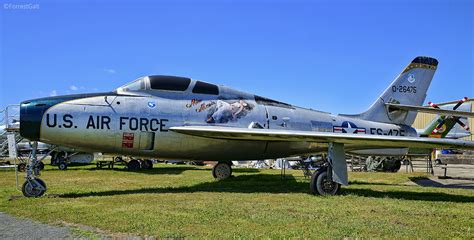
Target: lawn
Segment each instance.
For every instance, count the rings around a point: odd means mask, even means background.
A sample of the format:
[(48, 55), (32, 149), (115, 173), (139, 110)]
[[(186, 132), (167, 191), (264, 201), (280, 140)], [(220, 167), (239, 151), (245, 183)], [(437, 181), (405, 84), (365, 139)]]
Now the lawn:
[(71, 167), (65, 172), (49, 166), (41, 173), (48, 186), (48, 191), (44, 197), (33, 199), (10, 197), (22, 195), (15, 187), (14, 171), (0, 170), (0, 211), (56, 225), (88, 226), (106, 234), (127, 234), (142, 236), (197, 238), (343, 238), (347, 237), (362, 238), (453, 238), (474, 239), (474, 190), (423, 187), (407, 183), (413, 179), (423, 177), (423, 174), (383, 173), (350, 173), (351, 186), (342, 188), (342, 195), (327, 197), (309, 195), (308, 180), (298, 171), (289, 171), (289, 176), (283, 181), (278, 170), (234, 169), (234, 178), (218, 182), (212, 178), (210, 168), (202, 167), (155, 164), (155, 169), (130, 172), (121, 169), (109, 170), (96, 170), (95, 166)]

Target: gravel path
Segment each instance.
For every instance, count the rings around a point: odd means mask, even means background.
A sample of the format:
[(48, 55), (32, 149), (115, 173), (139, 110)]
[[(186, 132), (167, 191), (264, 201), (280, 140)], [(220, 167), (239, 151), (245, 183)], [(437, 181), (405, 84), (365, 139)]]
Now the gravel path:
[(25, 219), (22, 219), (0, 212), (0, 239), (61, 239), (73, 237), (68, 227), (62, 227), (52, 226)]

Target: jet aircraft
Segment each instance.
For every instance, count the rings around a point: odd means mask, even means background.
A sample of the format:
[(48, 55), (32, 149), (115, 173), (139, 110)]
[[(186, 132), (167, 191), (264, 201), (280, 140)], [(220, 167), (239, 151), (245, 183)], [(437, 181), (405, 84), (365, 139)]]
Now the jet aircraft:
[[(225, 179), (232, 175), (231, 160), (265, 159), (312, 155), (326, 153), (326, 162), (311, 176), (310, 189), (312, 194), (333, 195), (339, 192), (341, 184), (347, 186), (348, 180), (345, 153), (362, 154), (405, 155), (410, 147), (433, 149), (443, 148), (474, 149), (474, 143), (469, 141), (420, 137), (416, 130), (411, 127), (418, 111), (438, 113), (444, 116), (473, 117), (473, 113), (422, 107), (427, 91), (438, 65), (438, 61), (430, 57), (416, 57), (388, 87), (365, 112), (353, 115), (336, 115), (304, 108), (226, 87), (184, 77), (154, 75), (142, 77), (111, 92), (50, 97), (25, 101), (20, 105), (20, 134), (35, 145), (37, 141), (69, 147), (84, 152), (98, 152), (123, 155), (170, 159), (218, 161), (211, 172), (216, 179)], [(35, 197), (43, 195), (47, 186), (39, 177), (38, 160), (34, 150), (27, 169), (26, 180), (22, 188), (24, 196)]]

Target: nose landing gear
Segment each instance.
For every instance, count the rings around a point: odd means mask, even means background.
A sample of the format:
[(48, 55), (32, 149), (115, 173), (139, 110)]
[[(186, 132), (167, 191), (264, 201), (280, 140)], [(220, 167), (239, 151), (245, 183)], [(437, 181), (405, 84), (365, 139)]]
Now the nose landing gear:
[(38, 177), (44, 165), (40, 162), (46, 157), (44, 157), (38, 160), (37, 157), (37, 149), (38, 143), (33, 141), (32, 148), (32, 152), (30, 157), (28, 160), (26, 168), (26, 180), (22, 187), (22, 192), (25, 197), (39, 197), (45, 194), (47, 188), (45, 182)]

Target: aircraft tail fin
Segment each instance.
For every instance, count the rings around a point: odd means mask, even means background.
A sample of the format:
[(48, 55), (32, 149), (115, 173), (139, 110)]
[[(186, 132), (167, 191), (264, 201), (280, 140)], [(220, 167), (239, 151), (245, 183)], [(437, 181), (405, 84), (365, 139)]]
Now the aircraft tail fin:
[(353, 116), (361, 119), (379, 122), (399, 124), (412, 125), (416, 117), (417, 112), (391, 108), (385, 103), (403, 104), (407, 105), (422, 106), (425, 100), (427, 91), (437, 68), (438, 62), (436, 59), (429, 57), (425, 57), (419, 56), (414, 59), (395, 79), (375, 102), (371, 106), (366, 112)]
[[(469, 125), (469, 121), (467, 117), (451, 116), (444, 116), (440, 114), (436, 117), (423, 129), (417, 129), (418, 132), (421, 137), (450, 138), (459, 138), (469, 136), (471, 135)], [(454, 111), (471, 112), (471, 104), (460, 105), (465, 102), (468, 98), (464, 98), (463, 100), (458, 101), (458, 103), (447, 104), (439, 107), (442, 109), (451, 109), (451, 107)]]
[[(441, 138), (445, 138), (448, 133), (452, 130), (456, 123), (457, 122), (453, 119), (449, 118), (445, 118), (444, 116), (438, 116), (432, 120), (425, 128), (419, 131), (419, 135), (422, 137), (430, 137)], [(444, 119), (444, 122), (439, 131), (435, 133), (434, 131), (437, 127)]]

